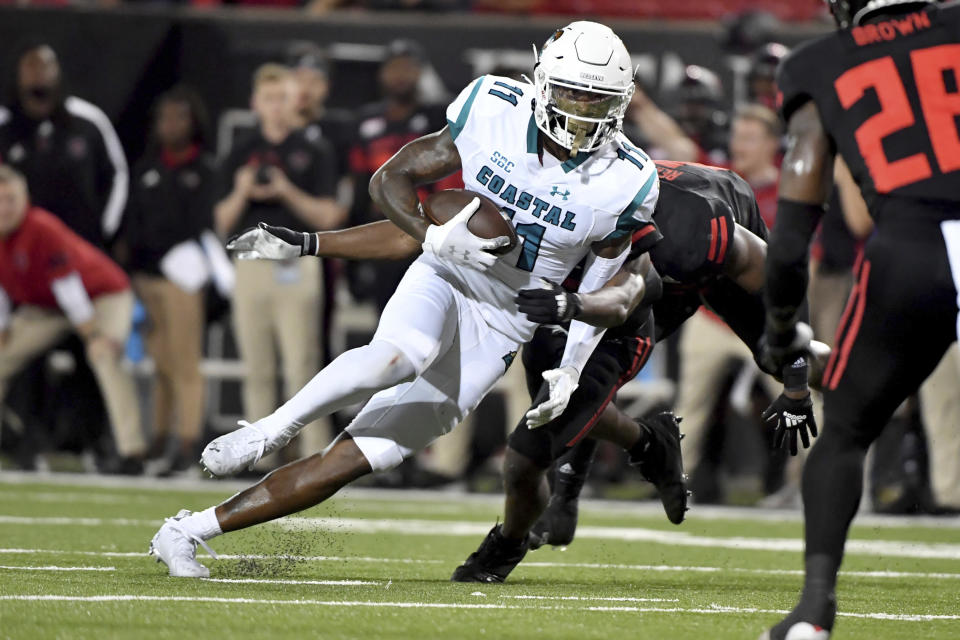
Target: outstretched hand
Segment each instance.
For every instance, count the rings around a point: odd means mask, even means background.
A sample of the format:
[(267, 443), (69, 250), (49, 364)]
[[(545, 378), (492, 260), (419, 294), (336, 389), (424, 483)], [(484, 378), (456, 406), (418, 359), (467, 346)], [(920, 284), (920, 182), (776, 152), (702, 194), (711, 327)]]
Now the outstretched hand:
[(266, 259), (271, 260), (287, 260), (310, 254), (310, 233), (294, 231), (288, 228), (259, 223), (258, 227), (246, 230), (228, 241), (227, 249), (237, 252), (237, 257), (242, 260)]

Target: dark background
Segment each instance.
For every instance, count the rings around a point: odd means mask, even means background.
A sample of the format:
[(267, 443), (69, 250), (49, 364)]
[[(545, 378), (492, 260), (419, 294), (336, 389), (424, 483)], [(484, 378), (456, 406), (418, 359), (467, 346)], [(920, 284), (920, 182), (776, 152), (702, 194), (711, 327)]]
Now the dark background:
[[(197, 88), (209, 107), (214, 123), (225, 108), (247, 106), (251, 72), (264, 61), (283, 61), (285, 49), (292, 40), (311, 40), (321, 45), (348, 44), (383, 45), (400, 36), (420, 42), (447, 89), (454, 94), (476, 75), (465, 54), (470, 49), (531, 51), (531, 43), (542, 43), (554, 28), (569, 21), (562, 17), (525, 18), (468, 14), (378, 13), (375, 22), (362, 15), (340, 15), (321, 19), (270, 11), (265, 12), (127, 9), (123, 13), (82, 9), (0, 8), (0, 39), (4, 73), (0, 77), (2, 94), (9, 90), (14, 52), (19, 41), (39, 37), (48, 41), (60, 54), (68, 92), (90, 100), (102, 108), (115, 124), (131, 161), (137, 159), (142, 151), (151, 102), (159, 93), (180, 81)], [(721, 23), (607, 21), (635, 57), (647, 57), (648, 80), (657, 84), (665, 55), (685, 64), (702, 64), (721, 74), (729, 97), (733, 74), (725, 62), (725, 26)], [(348, 55), (333, 58), (331, 106), (353, 107), (376, 98), (376, 61)], [(815, 25), (784, 27), (775, 37), (789, 46), (819, 33), (825, 28)]]

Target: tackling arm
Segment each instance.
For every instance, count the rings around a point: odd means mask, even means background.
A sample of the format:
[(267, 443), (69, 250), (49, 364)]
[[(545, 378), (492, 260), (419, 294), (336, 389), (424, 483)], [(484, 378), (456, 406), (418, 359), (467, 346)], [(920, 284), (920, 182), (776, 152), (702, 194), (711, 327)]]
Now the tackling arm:
[(767, 251), (767, 244), (760, 238), (737, 223), (734, 228), (733, 238), (727, 259), (723, 268), (723, 274), (729, 278), (746, 291), (753, 293), (759, 293), (763, 288), (765, 280), (765, 270)]
[(303, 256), (311, 256), (352, 260), (399, 260), (418, 255), (421, 246), (412, 237), (388, 220), (384, 220), (341, 230), (307, 233), (261, 223), (257, 228), (250, 229), (229, 241), (226, 248), (236, 252), (239, 259), (263, 259), (286, 260)]
[(642, 302), (649, 304), (659, 298), (662, 291), (659, 277), (648, 255), (646, 254), (625, 264), (601, 289), (594, 292), (576, 295), (580, 303), (580, 310), (573, 318), (597, 327), (612, 328), (624, 323)]

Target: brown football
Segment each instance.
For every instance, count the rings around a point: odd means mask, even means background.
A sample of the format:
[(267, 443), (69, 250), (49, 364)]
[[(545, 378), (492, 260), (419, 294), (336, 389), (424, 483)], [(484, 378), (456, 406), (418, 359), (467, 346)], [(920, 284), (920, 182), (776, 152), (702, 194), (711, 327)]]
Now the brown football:
[(442, 225), (451, 219), (475, 197), (480, 197), (480, 206), (468, 221), (467, 227), (470, 232), (481, 238), (490, 239), (502, 236), (510, 238), (509, 244), (493, 252), (498, 255), (508, 253), (516, 244), (518, 239), (514, 227), (500, 211), (498, 207), (493, 201), (481, 194), (464, 189), (447, 189), (430, 194), (422, 203), (424, 213), (432, 224)]

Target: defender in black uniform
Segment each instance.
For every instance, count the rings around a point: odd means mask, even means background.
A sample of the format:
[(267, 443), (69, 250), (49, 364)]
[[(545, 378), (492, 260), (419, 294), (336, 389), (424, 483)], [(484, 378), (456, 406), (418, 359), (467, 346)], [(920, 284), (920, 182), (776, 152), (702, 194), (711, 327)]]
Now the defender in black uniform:
[[(650, 257), (663, 282), (663, 297), (652, 303), (656, 341), (665, 340), (704, 304), (718, 314), (755, 353), (763, 333), (765, 312), (761, 295), (767, 231), (750, 186), (732, 171), (698, 164), (656, 161), (662, 192), (653, 218), (665, 238), (650, 250)], [(521, 425), (511, 434), (510, 445), (545, 467), (556, 460), (549, 507), (532, 528), (532, 549), (546, 544), (567, 545), (573, 540), (577, 521), (577, 502), (589, 470), (597, 443), (593, 438), (567, 442), (565, 448), (545, 447), (540, 430), (532, 431)], [(784, 380), (788, 388), (763, 415), (777, 430), (775, 441), (779, 445), (788, 439), (792, 453), (796, 454), (798, 434), (807, 448), (809, 440), (805, 424), (815, 429), (804, 361), (799, 359), (794, 365), (769, 372)], [(564, 347), (551, 337), (550, 328), (540, 327), (531, 344), (534, 349), (524, 349), (524, 363), (530, 380), (538, 380), (539, 370), (551, 368)], [(565, 414), (542, 430), (578, 415), (587, 414), (599, 401), (588, 395), (577, 404), (572, 400)], [(630, 328), (628, 324), (608, 332), (598, 349)]]
[(775, 640), (828, 639), (836, 616), (834, 589), (848, 529), (861, 499), (864, 455), (897, 406), (930, 374), (957, 335), (957, 280), (960, 276), (960, 134), (956, 123), (960, 110), (960, 4), (909, 1), (830, 0), (840, 30), (800, 47), (782, 65), (778, 81), (790, 141), (781, 176), (778, 215), (770, 246), (767, 281), (766, 361), (773, 363), (789, 361), (803, 351), (809, 334), (795, 319), (806, 290), (808, 247), (831, 187), (833, 156), (839, 151), (860, 187), (877, 226), (856, 269), (857, 281), (838, 329), (836, 348), (824, 375), (825, 427), (805, 466), (803, 483), (806, 529), (806, 579), (800, 602), (790, 615), (762, 637)]

